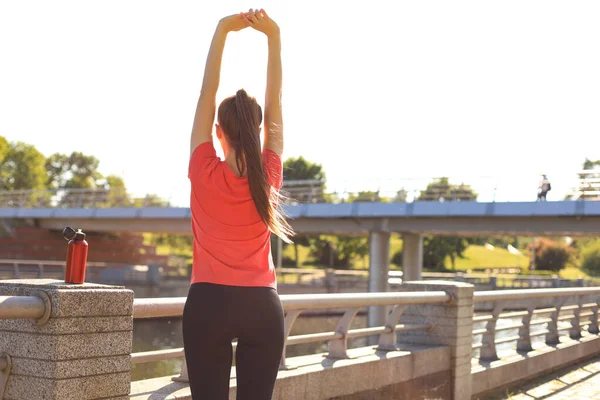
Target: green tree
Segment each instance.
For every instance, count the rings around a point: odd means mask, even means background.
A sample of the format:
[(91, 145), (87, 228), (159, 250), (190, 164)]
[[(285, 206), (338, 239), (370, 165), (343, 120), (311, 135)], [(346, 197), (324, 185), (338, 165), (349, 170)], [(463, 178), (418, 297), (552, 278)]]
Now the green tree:
[(476, 200), (477, 194), (470, 186), (463, 183), (459, 184), (451, 184), (448, 177), (444, 177), (435, 179), (427, 185), (426, 189), (421, 191), (418, 200), (421, 201), (469, 201)]
[[(557, 272), (566, 267), (568, 263), (572, 262), (574, 258), (574, 250), (566, 245), (558, 243), (548, 239), (539, 239), (534, 242), (535, 250), (535, 265), (537, 269)], [(528, 248), (531, 252), (531, 243)]]
[(284, 180), (319, 180), (326, 181), (326, 176), (321, 164), (311, 162), (300, 156), (297, 158), (287, 158), (283, 164), (283, 174)]
[(52, 188), (95, 188), (100, 186), (99, 182), (103, 178), (98, 169), (99, 165), (99, 161), (96, 157), (86, 155), (80, 152), (74, 152), (68, 155), (57, 153), (50, 156), (46, 163), (46, 169), (48, 174), (47, 187)]
[(591, 275), (596, 276), (600, 275), (600, 242), (597, 242), (583, 249), (582, 254), (582, 261), (581, 268), (587, 272)]
[(600, 160), (592, 161), (587, 158), (586, 158), (583, 164), (583, 169), (585, 170), (589, 170), (594, 169), (595, 166), (600, 166)]
[[(310, 162), (301, 156), (297, 158), (288, 158), (283, 164), (283, 175), (284, 181), (301, 180), (317, 180), (322, 181), (321, 187), (321, 191), (324, 190), (326, 176), (321, 164)], [(298, 246), (309, 246), (310, 244), (308, 235), (296, 235), (293, 239), (295, 266), (298, 267), (300, 266)], [(298, 198), (299, 202), (304, 199)]]
[(44, 166), (45, 160), (44, 155), (37, 150), (34, 146), (19, 142), (9, 143), (3, 137), (0, 141), (0, 179), (0, 190), (7, 190), (45, 189), (46, 173)]
[[(455, 263), (457, 258), (464, 258), (464, 252), (470, 243), (470, 239), (459, 237), (440, 237), (428, 236), (424, 238), (423, 247), (423, 267), (435, 270), (445, 270), (445, 259), (449, 257), (452, 265), (452, 270), (455, 270)], [(452, 184), (447, 177), (444, 177), (435, 179), (427, 185), (426, 189), (421, 191), (418, 200), (421, 201), (472, 201), (477, 199), (477, 193), (468, 185), (463, 183), (459, 184)]]

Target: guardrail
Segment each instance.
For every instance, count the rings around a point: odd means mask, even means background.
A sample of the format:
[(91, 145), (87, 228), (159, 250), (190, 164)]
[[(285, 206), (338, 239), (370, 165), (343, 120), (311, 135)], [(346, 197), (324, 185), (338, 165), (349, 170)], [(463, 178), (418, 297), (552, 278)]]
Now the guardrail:
[[(284, 180), (283, 192), (289, 193), (290, 201), (296, 203), (328, 202), (339, 203), (350, 201), (368, 201), (413, 202), (418, 200), (445, 201), (463, 201), (472, 199), (472, 191), (477, 192), (479, 201), (535, 201), (539, 179), (533, 176), (517, 180), (510, 177), (478, 176), (464, 176), (447, 179), (443, 177), (419, 177), (384, 179), (358, 178), (327, 183), (319, 180)], [(68, 189), (57, 189), (0, 191), (0, 208), (12, 207), (77, 208), (133, 207), (161, 207), (172, 206), (171, 202), (151, 196), (136, 198), (122, 188)], [(574, 200), (598, 200), (600, 196), (600, 188), (597, 182), (599, 178), (588, 178), (578, 179), (570, 174), (555, 178), (562, 183), (562, 192), (557, 193), (556, 198), (564, 198), (563, 192)], [(559, 187), (556, 183), (551, 195), (557, 191)]]
[[(500, 289), (531, 288), (551, 288), (596, 286), (600, 285), (600, 280), (592, 278), (571, 280), (560, 278), (556, 276), (523, 275), (500, 273), (501, 274), (480, 273), (422, 272), (422, 280), (450, 280), (470, 283), (480, 287), (484, 286), (492, 290)], [(336, 287), (347, 284), (351, 285), (361, 282), (367, 283), (368, 275), (368, 270), (345, 270), (323, 269), (278, 268), (277, 272), (282, 283), (287, 283)], [(402, 271), (389, 271), (389, 284), (401, 284), (403, 276)]]
[[(399, 324), (400, 317), (409, 304), (435, 304), (446, 303), (451, 300), (449, 295), (441, 290), (432, 292), (382, 293), (319, 294), (315, 295), (280, 295), (285, 315), (284, 325), (286, 338), (281, 363), (281, 369), (287, 369), (286, 358), (286, 347), (290, 345), (320, 342), (329, 342), (328, 358), (346, 358), (347, 339), (379, 335), (379, 350), (395, 350), (396, 334), (400, 332), (430, 329), (430, 324)], [(303, 311), (317, 309), (345, 309), (344, 313), (337, 325), (335, 331), (289, 336), (294, 322)], [(181, 316), (186, 298), (174, 298), (134, 299), (134, 319)], [(355, 329), (349, 329), (351, 323), (362, 308), (375, 306), (394, 306), (388, 315), (384, 326)], [(134, 353), (131, 357), (133, 364), (185, 357), (183, 348)], [(184, 359), (181, 375), (173, 380), (187, 381), (187, 367)], [(234, 349), (238, 343), (233, 342)]]
[[(492, 314), (475, 316), (474, 323), (486, 323), (485, 328), (473, 330), (473, 335), (482, 337), (481, 342), (472, 345), (474, 350), (480, 350), (480, 359), (489, 361), (498, 359), (497, 345), (516, 342), (516, 351), (532, 351), (532, 338), (545, 335), (545, 344), (552, 345), (559, 343), (561, 332), (568, 331), (568, 335), (575, 340), (582, 336), (582, 328), (588, 327), (587, 332), (591, 334), (599, 334), (598, 311), (600, 300), (600, 287), (594, 288), (550, 289), (506, 290), (474, 292), (474, 303), (494, 303)], [(503, 319), (512, 321), (516, 318), (521, 318), (521, 322), (513, 323), (498, 327), (498, 321)], [(497, 333), (504, 333), (518, 329), (517, 335), (497, 337)], [(545, 329), (531, 333), (531, 327), (547, 325)], [(566, 305), (569, 298), (576, 304)], [(522, 309), (519, 311), (508, 311), (507, 308), (514, 309)], [(560, 324), (564, 322), (568, 322), (568, 327)]]
[(46, 312), (46, 304), (42, 298), (35, 296), (0, 296), (0, 319), (38, 319), (43, 317)]

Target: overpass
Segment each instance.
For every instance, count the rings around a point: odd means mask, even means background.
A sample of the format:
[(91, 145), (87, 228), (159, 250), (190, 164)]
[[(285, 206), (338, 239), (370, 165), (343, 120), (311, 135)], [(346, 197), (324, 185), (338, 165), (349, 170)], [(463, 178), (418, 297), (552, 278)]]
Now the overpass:
[[(296, 232), (306, 234), (310, 233), (356, 235), (369, 235), (371, 272), (370, 291), (385, 291), (387, 274), (389, 267), (389, 233), (401, 233), (404, 239), (403, 264), (407, 280), (420, 280), (422, 265), (422, 236), (426, 234), (462, 236), (493, 235), (557, 235), (580, 236), (600, 234), (600, 202), (584, 201), (482, 203), (473, 201), (443, 202), (423, 202), (401, 203), (363, 202), (332, 204), (323, 203), (286, 205), (285, 209)], [(137, 208), (0, 208), (0, 219), (20, 219), (33, 221), (37, 226), (53, 229), (62, 229), (69, 224), (89, 231), (191, 233), (191, 214), (189, 208), (162, 207), (141, 207)]]

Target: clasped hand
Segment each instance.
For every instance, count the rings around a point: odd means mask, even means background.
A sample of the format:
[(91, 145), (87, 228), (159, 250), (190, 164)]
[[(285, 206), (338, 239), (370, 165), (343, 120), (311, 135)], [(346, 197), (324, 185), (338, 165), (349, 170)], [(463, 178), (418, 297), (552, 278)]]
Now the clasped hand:
[(222, 19), (219, 23), (228, 31), (238, 31), (251, 26), (254, 29), (263, 33), (269, 37), (279, 33), (279, 27), (267, 14), (263, 9), (255, 10), (251, 9), (247, 12), (228, 16)]

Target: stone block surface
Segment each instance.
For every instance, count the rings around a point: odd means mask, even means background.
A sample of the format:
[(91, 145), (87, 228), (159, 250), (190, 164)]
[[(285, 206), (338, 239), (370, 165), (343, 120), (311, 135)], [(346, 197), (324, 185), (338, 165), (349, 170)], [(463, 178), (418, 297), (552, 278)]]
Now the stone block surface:
[(76, 378), (57, 380), (26, 376), (11, 376), (8, 383), (5, 394), (5, 400), (45, 400), (50, 399), (54, 400), (58, 399), (63, 400), (88, 400), (127, 395), (130, 391), (129, 376), (129, 372), (112, 374), (91, 376), (80, 378)]
[(81, 333), (95, 333), (125, 331), (131, 331), (133, 328), (133, 316), (99, 316), (96, 317), (50, 318), (48, 322), (42, 325), (35, 324), (35, 321), (22, 319), (18, 320), (0, 320), (0, 331), (11, 331), (37, 333), (46, 335), (51, 334), (59, 335)]
[(5, 280), (0, 283), (0, 295), (4, 296), (17, 295), (31, 296), (36, 291), (43, 291), (49, 296), (52, 304), (51, 317), (97, 316), (132, 315), (133, 309), (133, 292), (123, 287), (88, 283), (81, 285), (67, 284), (59, 280), (43, 279), (25, 279), (21, 280)]
[(118, 372), (128, 372), (131, 367), (131, 358), (128, 354), (126, 355), (69, 360), (43, 360), (24, 358), (12, 357), (13, 365), (11, 376), (20, 375), (52, 379), (62, 379), (95, 375), (108, 374)]
[(14, 357), (47, 360), (66, 360), (131, 354), (132, 346), (132, 332), (123, 332), (90, 333), (63, 335), (42, 335), (30, 333), (12, 332), (4, 332), (0, 337), (0, 348), (8, 352)]

